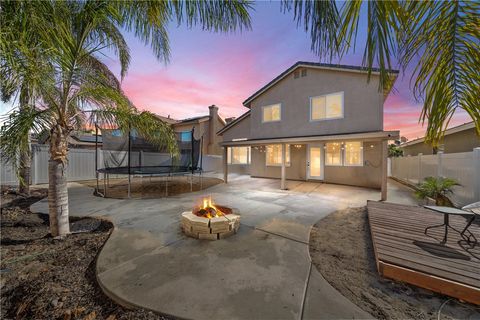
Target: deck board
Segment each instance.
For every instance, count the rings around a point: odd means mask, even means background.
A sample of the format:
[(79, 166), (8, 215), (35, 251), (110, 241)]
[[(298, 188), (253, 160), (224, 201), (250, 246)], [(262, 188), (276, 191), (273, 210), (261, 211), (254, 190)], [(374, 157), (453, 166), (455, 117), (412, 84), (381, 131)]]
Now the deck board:
[[(440, 228), (430, 229), (427, 235), (423, 234), (426, 227), (443, 223), (443, 215), (418, 206), (410, 206), (381, 202), (369, 201), (367, 206), (369, 223), (375, 254), (376, 263), (380, 274), (386, 277), (416, 285), (463, 300), (480, 305), (480, 243), (472, 248), (456, 232), (449, 230), (447, 244), (441, 244), (439, 240), (443, 239), (444, 229)], [(467, 222), (466, 218), (459, 216), (450, 216), (450, 223), (459, 230), (463, 230)], [(480, 241), (480, 225), (476, 222), (469, 229)]]

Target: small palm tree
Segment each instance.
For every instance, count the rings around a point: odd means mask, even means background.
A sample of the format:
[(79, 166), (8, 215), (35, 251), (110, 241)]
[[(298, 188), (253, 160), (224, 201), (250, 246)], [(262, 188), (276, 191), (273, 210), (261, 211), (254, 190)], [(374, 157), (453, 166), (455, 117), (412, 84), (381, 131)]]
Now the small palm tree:
[(441, 178), (431, 177), (427, 177), (423, 182), (418, 184), (417, 189), (415, 193), (418, 198), (423, 199), (430, 198), (435, 199), (436, 205), (441, 206), (448, 206), (452, 207), (453, 205), (447, 196), (448, 195), (453, 193), (453, 187), (461, 185), (455, 180), (450, 178), (446, 178), (440, 177)]
[[(69, 220), (66, 172), (69, 134), (92, 120), (92, 113), (95, 121), (117, 126), (124, 131), (134, 128), (138, 134), (157, 145), (166, 145), (171, 154), (176, 154), (177, 148), (174, 133), (169, 125), (159, 120), (151, 113), (138, 111), (122, 92), (120, 83), (115, 76), (100, 59), (106, 49), (116, 54), (120, 62), (122, 79), (126, 73), (130, 60), (129, 50), (120, 28), (131, 30), (146, 43), (150, 44), (157, 57), (167, 61), (169, 56), (168, 35), (165, 28), (168, 22), (175, 19), (180, 23), (185, 20), (188, 25), (200, 24), (207, 30), (228, 31), (250, 26), (248, 11), (249, 1), (214, 2), (196, 1), (181, 2), (173, 1), (112, 1), (88, 0), (84, 1), (3, 1), (0, 5), (1, 22), (0, 43), (1, 90), (2, 95), (11, 97), (26, 84), (36, 93), (28, 96), (32, 102), (30, 107), (9, 113), (0, 131), (2, 157), (17, 165), (17, 156), (29, 146), (25, 139), (32, 131), (38, 133), (47, 130), (50, 134), (49, 187), (49, 207), (51, 236), (63, 236), (69, 233)], [(35, 53), (36, 63), (27, 63), (31, 52)], [(28, 37), (16, 37), (17, 29), (25, 33)], [(33, 86), (28, 82), (29, 78), (36, 79)]]

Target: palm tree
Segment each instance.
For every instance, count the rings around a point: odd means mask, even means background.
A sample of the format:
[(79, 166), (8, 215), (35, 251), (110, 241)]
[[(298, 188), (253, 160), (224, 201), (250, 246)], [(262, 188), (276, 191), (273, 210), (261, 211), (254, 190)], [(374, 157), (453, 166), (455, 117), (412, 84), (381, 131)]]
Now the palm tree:
[[(2, 72), (0, 91), (3, 103), (12, 100), (14, 95), (18, 95), (18, 106), (21, 112), (26, 112), (33, 107), (33, 103), (38, 95), (39, 75), (47, 73), (51, 71), (41, 58), (42, 54), (38, 35), (30, 30), (35, 30), (36, 17), (35, 12), (35, 4), (31, 2), (1, 2), (0, 8), (3, 17), (10, 17), (7, 19), (1, 19), (0, 24), (1, 35), (0, 48), (1, 55), (0, 58), (0, 69)], [(14, 164), (18, 171), (19, 181), (19, 192), (23, 194), (29, 194), (29, 187), (31, 160), (30, 149), (30, 135), (26, 134), (16, 141), (22, 147), (16, 148), (18, 163), (18, 169), (16, 161)]]
[[(32, 28), (25, 31), (36, 35), (38, 47), (37, 54), (47, 72), (34, 72), (37, 82), (34, 107), (9, 114), (0, 132), (1, 151), (11, 162), (15, 162), (18, 152), (26, 146), (17, 143), (17, 139), (23, 139), (30, 131), (39, 132), (49, 129), (50, 135), (49, 185), (49, 207), (51, 236), (63, 236), (69, 233), (66, 170), (68, 149), (67, 139), (72, 130), (84, 125), (90, 113), (94, 113), (96, 120), (118, 125), (124, 131), (133, 126), (138, 133), (153, 143), (167, 146), (171, 154), (176, 153), (177, 148), (173, 132), (167, 124), (158, 120), (149, 112), (138, 112), (122, 93), (120, 83), (109, 69), (99, 58), (106, 49), (113, 51), (119, 58), (122, 78), (126, 73), (130, 60), (129, 50), (121, 32), (121, 27), (131, 30), (146, 43), (150, 44), (157, 57), (167, 62), (169, 55), (168, 35), (165, 28), (169, 21), (185, 22), (189, 25), (199, 24), (207, 30), (228, 31), (249, 26), (248, 3), (243, 1), (224, 2), (126, 2), (92, 1), (81, 1), (61, 2), (51, 1), (33, 2), (35, 7)], [(29, 41), (6, 42), (8, 32), (1, 37), (2, 70), (14, 70), (9, 73), (2, 73), (2, 92), (7, 92), (3, 88), (11, 88), (11, 92), (17, 92), (25, 80), (15, 75), (20, 73), (27, 74), (27, 70), (23, 66), (24, 57), (18, 53), (20, 48), (36, 50)], [(2, 2), (1, 18), (11, 22), (10, 26), (17, 26), (7, 13), (15, 12), (16, 2)]]
[[(469, 114), (475, 123), (477, 131), (480, 135), (480, 75), (478, 71), (480, 62), (480, 2), (473, 1), (347, 1), (339, 8), (336, 1), (292, 0), (283, 0), (284, 11), (293, 11), (295, 20), (310, 33), (313, 51), (323, 58), (330, 59), (335, 57), (340, 58), (348, 51), (355, 48), (357, 33), (367, 34), (362, 64), (370, 70), (375, 63), (380, 69), (380, 89), (388, 86), (391, 79), (388, 72), (394, 65), (396, 58), (403, 69), (412, 66), (414, 73), (411, 79), (416, 99), (424, 102), (419, 121), (427, 124), (426, 141), (437, 147), (455, 111), (464, 110)], [(360, 15), (363, 10), (368, 18), (366, 30), (360, 28), (359, 23)]]

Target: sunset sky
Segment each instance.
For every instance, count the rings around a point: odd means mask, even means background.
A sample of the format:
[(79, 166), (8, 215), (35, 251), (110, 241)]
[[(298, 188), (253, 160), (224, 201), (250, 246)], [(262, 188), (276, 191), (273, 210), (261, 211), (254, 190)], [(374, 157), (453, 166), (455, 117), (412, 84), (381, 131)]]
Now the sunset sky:
[[(184, 26), (170, 25), (169, 30), (171, 49), (171, 58), (168, 64), (156, 60), (149, 49), (130, 34), (125, 35), (131, 50), (132, 62), (122, 86), (127, 95), (137, 107), (174, 118), (183, 118), (207, 114), (209, 105), (216, 104), (222, 117), (238, 116), (245, 112), (242, 102), (254, 92), (297, 61), (307, 61), (320, 62), (319, 58), (311, 52), (309, 35), (293, 21), (293, 13), (281, 13), (279, 2), (257, 2), (251, 14), (252, 22), (252, 30), (227, 34), (210, 33), (197, 28), (188, 29)], [(423, 135), (424, 129), (418, 122), (421, 104), (415, 101), (409, 86), (410, 74), (401, 73), (392, 92), (385, 103), (384, 130), (400, 130), (402, 135), (411, 139)], [(332, 62), (351, 65), (360, 65), (364, 48), (358, 47), (356, 53), (350, 53), (341, 60)], [(470, 121), (466, 113), (459, 113), (453, 119), (450, 126)], [(105, 58), (105, 63), (118, 72), (118, 63), (112, 58)], [(366, 29), (359, 31), (358, 45), (364, 44)], [(12, 106), (3, 104), (0, 108), (0, 114), (5, 113)]]

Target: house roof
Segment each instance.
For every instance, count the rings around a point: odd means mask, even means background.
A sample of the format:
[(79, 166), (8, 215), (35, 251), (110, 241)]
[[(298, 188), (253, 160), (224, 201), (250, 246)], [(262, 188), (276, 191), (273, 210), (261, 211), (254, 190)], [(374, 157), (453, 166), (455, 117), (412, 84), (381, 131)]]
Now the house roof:
[[(355, 72), (368, 73), (369, 69), (365, 67), (359, 66), (344, 65), (336, 64), (318, 63), (312, 62), (298, 61), (293, 65), (275, 78), (246, 99), (243, 103), (244, 107), (249, 107), (249, 104), (256, 98), (285, 77), (298, 68), (305, 67), (321, 69), (342, 71), (349, 72)], [(399, 72), (398, 70), (388, 70), (395, 78)], [(379, 74), (380, 70), (379, 68), (372, 68), (371, 70), (373, 74)], [(389, 92), (390, 88), (386, 91)]]
[[(89, 135), (83, 134), (74, 133), (70, 136), (75, 140), (82, 143), (93, 143), (93, 145), (96, 141), (96, 136), (92, 134), (93, 135)], [(101, 135), (98, 135), (98, 143), (102, 143), (103, 140)]]
[[(465, 123), (448, 129), (445, 131), (444, 136), (467, 130), (474, 128), (475, 128), (475, 124), (472, 120), (472, 122)], [(400, 147), (405, 147), (417, 144), (422, 143), (425, 141), (425, 137), (421, 137), (401, 144)]]
[(345, 133), (330, 135), (328, 134), (322, 135), (299, 136), (270, 138), (250, 139), (245, 139), (234, 141), (224, 141), (220, 144), (223, 146), (241, 146), (256, 145), (278, 143), (304, 143), (314, 141), (333, 141), (338, 140), (361, 139), (372, 139), (393, 140), (399, 138), (399, 131), (372, 131), (368, 132), (359, 132)]
[(250, 115), (250, 110), (249, 110), (243, 114), (236, 119), (229, 123), (227, 125), (217, 132), (217, 134), (221, 134), (237, 124), (241, 121), (246, 118)]
[(183, 119), (178, 121), (177, 124), (178, 124), (197, 123), (209, 120), (209, 115), (203, 115), (205, 116), (200, 116)]
[(179, 122), (180, 121), (169, 117), (165, 117), (154, 113), (155, 117), (156, 117), (164, 122), (168, 123), (169, 124), (174, 124)]

